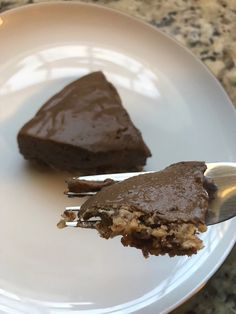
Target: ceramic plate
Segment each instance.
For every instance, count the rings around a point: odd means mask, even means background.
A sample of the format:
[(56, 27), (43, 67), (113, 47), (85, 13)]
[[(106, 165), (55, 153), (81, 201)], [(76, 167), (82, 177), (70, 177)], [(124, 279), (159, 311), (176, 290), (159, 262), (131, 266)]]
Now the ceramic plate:
[(138, 249), (124, 248), (117, 239), (107, 241), (98, 237), (96, 231), (70, 229), (60, 230), (55, 226), (65, 205), (78, 205), (78, 200), (68, 200), (62, 193), (65, 187), (64, 180), (68, 175), (64, 173), (43, 172), (29, 166), (18, 152), (16, 137), (18, 130), (40, 107), (50, 97), (68, 83), (94, 70), (102, 70), (119, 91), (124, 104), (154, 155), (148, 161), (146, 170), (157, 170), (171, 163), (183, 160), (236, 161), (236, 116), (234, 108), (223, 90), (207, 69), (186, 50), (168, 37), (140, 21), (117, 12), (96, 6), (74, 3), (55, 3), (29, 6), (2, 14), (0, 20), (0, 40), (1, 44), (0, 65), (0, 183), (1, 190), (0, 231), (0, 313), (42, 314), (89, 313), (165, 313), (174, 308), (193, 294), (204, 284), (223, 262), (235, 242), (236, 221), (232, 220), (210, 228), (202, 237), (206, 246), (197, 256), (171, 258), (167, 256), (144, 259)]

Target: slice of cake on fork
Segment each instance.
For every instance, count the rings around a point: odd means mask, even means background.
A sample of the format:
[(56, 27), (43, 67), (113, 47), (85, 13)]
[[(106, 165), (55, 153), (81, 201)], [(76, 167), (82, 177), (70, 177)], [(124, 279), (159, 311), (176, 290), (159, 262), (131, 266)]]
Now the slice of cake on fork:
[[(77, 219), (77, 227), (89, 227), (96, 228), (101, 236), (106, 239), (121, 235), (121, 241), (124, 246), (128, 246), (135, 247), (142, 250), (144, 256), (169, 254), (170, 256), (179, 255), (190, 255), (194, 254), (203, 247), (203, 242), (198, 238), (198, 234), (207, 230), (205, 222), (206, 215), (212, 191), (212, 183), (203, 175), (207, 167), (204, 162), (181, 162), (172, 165), (158, 172), (139, 175), (103, 188), (96, 195), (92, 196), (82, 205), (77, 218), (73, 214), (69, 217), (69, 213), (65, 213), (65, 218)], [(92, 223), (89, 219), (96, 219), (98, 216), (100, 219)]]

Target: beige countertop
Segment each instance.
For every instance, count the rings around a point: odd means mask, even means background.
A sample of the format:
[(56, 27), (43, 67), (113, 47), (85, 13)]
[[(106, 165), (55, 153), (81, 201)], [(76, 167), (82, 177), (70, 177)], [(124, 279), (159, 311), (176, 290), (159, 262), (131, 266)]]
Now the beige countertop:
[[(83, 2), (102, 4), (125, 12), (129, 14), (140, 18), (155, 26), (161, 30), (171, 35), (188, 48), (206, 64), (222, 84), (236, 107), (236, 0), (96, 0), (84, 0)], [(210, 313), (223, 314), (232, 314), (236, 313), (236, 248), (235, 246), (230, 255), (218, 271), (210, 280), (202, 290), (173, 313), (206, 314)], [(41, 0), (0, 0), (0, 12), (12, 8), (25, 4), (31, 3), (44, 2)]]

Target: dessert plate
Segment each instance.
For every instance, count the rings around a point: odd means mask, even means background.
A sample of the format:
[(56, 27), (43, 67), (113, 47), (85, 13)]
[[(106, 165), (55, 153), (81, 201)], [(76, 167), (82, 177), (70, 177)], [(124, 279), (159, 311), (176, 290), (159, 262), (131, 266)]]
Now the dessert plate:
[(0, 231), (0, 313), (42, 313), (59, 314), (74, 313), (166, 313), (183, 302), (201, 288), (220, 266), (235, 243), (236, 219), (209, 228), (202, 237), (206, 247), (195, 256), (170, 258), (166, 256), (144, 259), (138, 249), (124, 248), (117, 239), (107, 241), (98, 237), (96, 231), (68, 229), (60, 230), (55, 227), (65, 206), (79, 205), (78, 199), (68, 199), (63, 195), (64, 181), (68, 174), (42, 170), (29, 166), (18, 152), (16, 136), (19, 129), (40, 107), (47, 99), (71, 81), (94, 70), (102, 70), (110, 81), (116, 86), (132, 119), (140, 130), (153, 155), (148, 161), (146, 170), (158, 170), (171, 163), (183, 160), (236, 161), (236, 112), (220, 85), (204, 66), (189, 52), (168, 37), (147, 24), (123, 14), (99, 6), (67, 2), (31, 5), (4, 13), (0, 18), (0, 40), (1, 44), (0, 65), (0, 183), (1, 190)]

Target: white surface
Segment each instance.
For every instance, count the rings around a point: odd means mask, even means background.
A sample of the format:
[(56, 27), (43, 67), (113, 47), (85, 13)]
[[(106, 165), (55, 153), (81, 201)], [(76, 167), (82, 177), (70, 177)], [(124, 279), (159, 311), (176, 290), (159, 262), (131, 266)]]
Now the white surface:
[(55, 226), (65, 205), (78, 205), (78, 200), (68, 200), (63, 195), (65, 174), (44, 173), (29, 167), (18, 152), (16, 137), (18, 130), (40, 107), (48, 98), (69, 82), (93, 70), (102, 70), (119, 91), (124, 104), (135, 123), (140, 129), (153, 154), (145, 170), (157, 170), (173, 162), (183, 160), (236, 161), (235, 137), (236, 133), (236, 114), (225, 93), (208, 71), (187, 51), (153, 28), (129, 17), (116, 12), (94, 6), (67, 3), (30, 6), (5, 13), (1, 16), (0, 31), (1, 52), (0, 57), (0, 182), (1, 200), (0, 221), (0, 313), (51, 313), (129, 313), (136, 311), (143, 313), (162, 313), (173, 308), (199, 289), (221, 264), (235, 242), (236, 221), (230, 221), (210, 228), (203, 236), (205, 247), (199, 254), (190, 258), (184, 257), (170, 258), (166, 256), (144, 259), (138, 249), (124, 248), (117, 239), (107, 241), (98, 237), (96, 231), (68, 229), (59, 231)]

